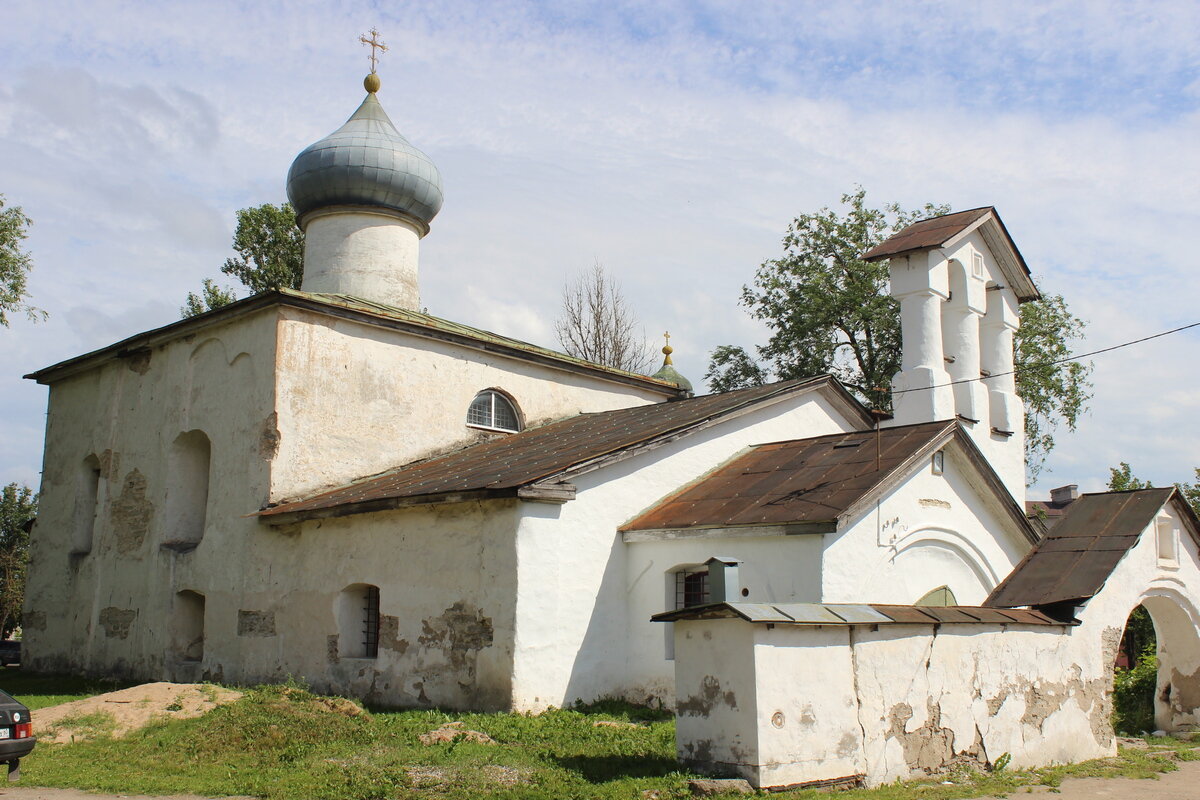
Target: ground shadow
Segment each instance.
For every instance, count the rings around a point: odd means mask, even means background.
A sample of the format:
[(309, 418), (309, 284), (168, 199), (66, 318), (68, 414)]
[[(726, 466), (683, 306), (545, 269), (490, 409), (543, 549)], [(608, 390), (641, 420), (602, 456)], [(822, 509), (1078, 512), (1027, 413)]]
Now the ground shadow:
[(637, 755), (603, 756), (575, 756), (557, 757), (553, 759), (560, 767), (574, 772), (590, 783), (595, 784), (630, 778), (662, 777), (679, 771), (680, 767), (675, 758), (657, 755), (642, 754)]

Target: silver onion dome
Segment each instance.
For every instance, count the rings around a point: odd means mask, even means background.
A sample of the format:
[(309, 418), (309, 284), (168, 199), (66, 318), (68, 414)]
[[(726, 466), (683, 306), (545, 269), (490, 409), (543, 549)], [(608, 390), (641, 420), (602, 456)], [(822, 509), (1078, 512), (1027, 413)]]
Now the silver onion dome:
[(404, 213), (427, 225), (438, 213), (444, 201), (440, 173), (428, 156), (410, 144), (397, 130), (377, 99), (378, 78), (373, 72), (365, 83), (369, 93), (360, 106), (341, 128), (304, 149), (295, 159), (289, 171), (287, 183), (288, 197), (299, 218), (318, 209), (336, 206), (373, 206)]

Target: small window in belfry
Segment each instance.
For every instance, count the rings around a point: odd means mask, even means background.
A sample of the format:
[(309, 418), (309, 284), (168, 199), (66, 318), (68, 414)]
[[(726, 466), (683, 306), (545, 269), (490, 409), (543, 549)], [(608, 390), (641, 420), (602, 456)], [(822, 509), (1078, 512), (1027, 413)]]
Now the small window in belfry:
[(485, 390), (476, 395), (468, 409), (466, 424), (473, 426), (508, 432), (520, 432), (519, 416), (512, 402), (503, 394), (494, 390)]
[(935, 475), (942, 475), (944, 472), (944, 450), (939, 450), (932, 454), (932, 473)]
[(982, 254), (974, 251), (972, 261), (972, 274), (974, 278), (983, 279), (984, 275), (984, 260)]

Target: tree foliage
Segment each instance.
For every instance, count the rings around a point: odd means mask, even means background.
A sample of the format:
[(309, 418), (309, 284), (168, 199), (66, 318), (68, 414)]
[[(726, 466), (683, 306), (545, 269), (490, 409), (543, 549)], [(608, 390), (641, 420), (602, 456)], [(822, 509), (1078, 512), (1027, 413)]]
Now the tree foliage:
[[(1144, 481), (1133, 475), (1131, 465), (1127, 462), (1120, 462), (1119, 467), (1110, 468), (1110, 477), (1108, 488), (1114, 491), (1122, 491), (1149, 488), (1153, 488), (1153, 484), (1149, 481)], [(1199, 516), (1200, 514), (1200, 468), (1194, 468), (1194, 482), (1175, 482), (1174, 485), (1184, 499)]]
[(616, 282), (606, 272), (598, 261), (589, 269), (583, 270), (564, 286), (561, 313), (555, 324), (558, 341), (569, 355), (631, 372), (646, 373), (654, 363), (654, 356), (643, 334), (638, 334), (639, 324)]
[(237, 224), (232, 246), (238, 256), (226, 260), (221, 272), (237, 278), (252, 294), (282, 288), (300, 289), (303, 273), (304, 235), (298, 226), (295, 213), (289, 202), (278, 206), (268, 203), (256, 207), (241, 209), (237, 212)]
[(6, 637), (19, 625), (24, 596), (29, 547), (28, 523), (37, 515), (37, 496), (27, 487), (11, 483), (0, 489), (0, 635)]
[[(283, 288), (300, 289), (303, 273), (304, 235), (298, 226), (294, 210), (287, 202), (277, 206), (270, 203), (237, 210), (237, 222), (232, 246), (237, 256), (227, 259), (220, 271), (234, 277), (253, 294)], [(226, 305), (238, 298), (232, 289), (219, 287), (210, 279), (205, 279), (200, 294), (190, 293), (181, 310), (182, 317), (190, 317)]]
[(207, 278), (203, 280), (202, 290), (200, 294), (189, 292), (185, 304), (180, 310), (182, 318), (187, 318), (196, 316), (232, 303), (237, 299), (234, 291), (230, 288), (221, 288), (211, 279)]
[[(905, 210), (895, 203), (868, 209), (863, 188), (842, 196), (843, 210), (824, 209), (794, 218), (783, 240), (784, 256), (764, 261), (756, 271), (753, 285), (743, 287), (741, 304), (772, 331), (767, 342), (756, 347), (757, 359), (738, 346), (724, 345), (713, 351), (706, 377), (713, 391), (724, 391), (765, 382), (830, 373), (868, 404), (890, 409), (889, 387), (902, 362), (899, 305), (890, 295), (887, 263), (863, 261), (859, 256), (916, 220), (947, 213), (950, 207), (928, 203), (919, 209)], [(1014, 342), (1017, 387), (1026, 404), (1026, 463), (1033, 477), (1053, 445), (1053, 433), (1060, 422), (1073, 431), (1090, 398), (1090, 364), (1063, 361), (1070, 353), (1070, 343), (1080, 338), (1085, 324), (1071, 313), (1059, 294), (1021, 305), (1021, 325)]]
[(32, 268), (32, 258), (23, 248), (23, 243), (27, 236), (27, 230), (32, 221), (19, 206), (6, 206), (5, 198), (0, 194), (0, 326), (8, 327), (9, 323), (8, 314), (12, 312), (23, 313), (32, 320), (45, 319), (46, 313), (28, 303), (27, 277)]

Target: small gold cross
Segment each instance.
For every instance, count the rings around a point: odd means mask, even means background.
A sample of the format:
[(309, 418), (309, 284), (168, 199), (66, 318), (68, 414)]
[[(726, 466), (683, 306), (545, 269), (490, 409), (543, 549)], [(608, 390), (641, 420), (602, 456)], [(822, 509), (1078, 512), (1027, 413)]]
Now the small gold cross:
[(374, 27), (369, 31), (370, 39), (364, 34), (360, 36), (360, 42), (371, 47), (370, 61), (371, 65), (371, 73), (375, 73), (378, 57), (376, 51), (386, 52), (388, 48), (382, 41), (378, 39), (379, 33)]

